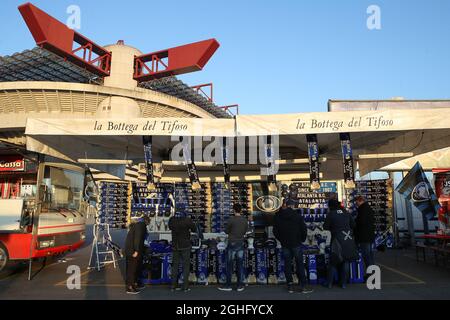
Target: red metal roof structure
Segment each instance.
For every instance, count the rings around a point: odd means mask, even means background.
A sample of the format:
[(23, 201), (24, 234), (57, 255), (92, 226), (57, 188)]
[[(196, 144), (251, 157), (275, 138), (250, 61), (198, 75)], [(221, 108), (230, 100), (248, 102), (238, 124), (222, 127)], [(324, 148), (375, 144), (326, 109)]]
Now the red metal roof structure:
[(111, 61), (111, 53), (79, 33), (69, 28), (64, 24), (46, 13), (30, 3), (19, 6), (19, 10), (23, 17), (38, 46), (46, 49), (56, 54), (81, 67), (82, 67), (99, 76), (108, 76), (110, 71)]
[[(18, 7), (38, 47), (8, 56), (0, 57), (0, 82), (19, 81), (47, 81), (96, 84), (102, 86), (104, 78), (109, 76), (111, 67), (112, 53), (84, 36), (75, 31), (30, 3)], [(220, 108), (210, 99), (173, 76), (201, 70), (206, 64), (218, 48), (220, 44), (214, 39), (210, 39), (135, 57), (134, 79), (138, 81), (140, 87), (164, 93), (192, 103), (219, 118), (229, 118), (230, 114)]]
[(202, 41), (143, 55), (135, 58), (135, 72), (134, 79), (139, 82), (143, 82), (151, 80), (158, 79), (165, 77), (178, 75), (202, 70), (203, 68), (215, 52), (219, 47), (219, 43), (214, 39), (211, 39)]
[[(38, 47), (44, 48), (93, 73), (103, 77), (109, 76), (111, 65), (111, 52), (67, 26), (29, 2), (18, 7)], [(139, 82), (143, 82), (170, 76), (178, 75), (202, 70), (220, 45), (215, 39), (209, 39), (147, 54), (135, 57), (135, 68), (134, 79)]]

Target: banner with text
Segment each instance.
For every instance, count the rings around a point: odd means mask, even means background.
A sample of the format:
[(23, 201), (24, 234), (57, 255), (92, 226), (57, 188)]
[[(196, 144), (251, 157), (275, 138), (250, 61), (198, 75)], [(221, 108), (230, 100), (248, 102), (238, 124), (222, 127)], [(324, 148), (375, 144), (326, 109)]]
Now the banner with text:
[(138, 136), (218, 136), (223, 137), (235, 135), (235, 121), (232, 119), (209, 119), (187, 118), (147, 118), (125, 119), (42, 119), (30, 118), (27, 120), (26, 131), (26, 135), (59, 135), (63, 136), (68, 135), (76, 136), (80, 135), (89, 136), (129, 136), (133, 135)]
[(310, 178), (311, 190), (317, 190), (321, 188), (320, 181), (320, 176), (319, 149), (317, 135), (307, 135), (307, 142), (308, 150), (309, 164)]
[(240, 115), (236, 117), (237, 125), (237, 135), (244, 136), (258, 136), (272, 134), (284, 135), (301, 134), (347, 133), (356, 132), (374, 132), (412, 130), (422, 130), (423, 128), (446, 129), (450, 127), (447, 118), (442, 116), (444, 114), (450, 114), (450, 108), (444, 108), (440, 109), (418, 110), (383, 110), (344, 112), (324, 112), (275, 115)]
[(355, 173), (353, 159), (353, 152), (350, 138), (350, 134), (346, 133), (341, 133), (340, 136), (341, 145), (343, 161), (344, 177), (344, 187), (347, 189), (351, 189), (355, 188)]

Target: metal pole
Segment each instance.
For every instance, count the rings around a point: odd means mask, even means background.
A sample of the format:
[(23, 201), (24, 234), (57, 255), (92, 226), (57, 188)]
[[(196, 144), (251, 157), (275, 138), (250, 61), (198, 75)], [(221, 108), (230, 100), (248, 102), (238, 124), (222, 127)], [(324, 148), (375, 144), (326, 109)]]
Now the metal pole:
[(424, 234), (428, 235), (429, 233), (430, 235), (429, 224), (427, 217), (423, 214), (422, 215), (423, 222)]
[(41, 181), (43, 180), (45, 165), (45, 157), (39, 153), (38, 158), (38, 164), (37, 183), (36, 181), (37, 186), (36, 190), (37, 190), (35, 198), (35, 210), (33, 216), (33, 227), (31, 240), (30, 247), (30, 251), (28, 277), (28, 281), (32, 281), (32, 270), (33, 250), (35, 245), (35, 241), (37, 238), (39, 221), (39, 217), (42, 205), (41, 201), (40, 196)]
[[(405, 198), (404, 200), (406, 211), (406, 215), (408, 226), (408, 231), (410, 235), (410, 243), (413, 247), (416, 243), (415, 238), (415, 230), (413, 216), (411, 201)], [(405, 172), (402, 172), (402, 177), (404, 180), (405, 174)]]
[(396, 202), (395, 197), (396, 199), (395, 188), (395, 182), (394, 180), (395, 176), (393, 172), (389, 172), (389, 178), (391, 179), (393, 192), (392, 193), (392, 215), (393, 223), (394, 243), (394, 248), (398, 248), (399, 239), (398, 222), (397, 217)]
[(415, 244), (415, 231), (413, 218), (412, 207), (411, 202), (407, 199), (405, 198), (406, 216), (407, 216), (408, 228), (410, 235), (411, 245), (414, 246)]

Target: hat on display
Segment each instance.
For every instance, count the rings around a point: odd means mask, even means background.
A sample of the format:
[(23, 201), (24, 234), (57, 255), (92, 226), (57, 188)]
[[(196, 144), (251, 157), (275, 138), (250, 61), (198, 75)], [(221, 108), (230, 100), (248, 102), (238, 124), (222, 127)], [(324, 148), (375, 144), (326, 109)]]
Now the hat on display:
[(266, 247), (271, 248), (276, 248), (277, 246), (277, 241), (274, 239), (268, 239), (265, 244)]
[(226, 242), (222, 241), (221, 241), (217, 243), (217, 248), (219, 251), (223, 251), (226, 250), (227, 247)]
[(265, 241), (262, 239), (258, 239), (254, 241), (254, 246), (256, 249), (260, 249), (265, 247)]
[(294, 200), (290, 199), (287, 199), (286, 201), (286, 205), (289, 206), (295, 206), (295, 204), (296, 204)]
[(135, 221), (140, 220), (144, 218), (144, 213), (142, 212), (136, 212), (132, 217), (131, 215), (131, 219), (135, 222)]
[(188, 215), (184, 212), (176, 212), (175, 215), (175, 217), (179, 218), (183, 218), (187, 216)]

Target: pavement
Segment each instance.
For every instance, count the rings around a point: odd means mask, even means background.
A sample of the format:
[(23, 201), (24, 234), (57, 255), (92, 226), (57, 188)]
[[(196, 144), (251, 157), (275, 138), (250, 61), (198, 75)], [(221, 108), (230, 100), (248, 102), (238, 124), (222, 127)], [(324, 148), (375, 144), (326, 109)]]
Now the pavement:
[[(38, 262), (33, 263), (33, 271), (35, 275), (32, 281), (27, 280), (27, 266), (17, 266), (12, 273), (0, 280), (0, 300), (13, 300), (17, 299), (34, 300), (186, 300), (327, 300), (389, 300), (393, 299), (408, 300), (433, 300), (450, 299), (450, 270), (442, 267), (437, 267), (432, 263), (415, 262), (415, 252), (408, 250), (391, 250), (376, 253), (376, 262), (381, 268), (381, 275), (382, 285), (381, 290), (369, 290), (365, 284), (349, 285), (346, 290), (338, 288), (329, 289), (319, 286), (313, 286), (314, 292), (306, 295), (299, 293), (289, 294), (284, 286), (265, 286), (257, 285), (247, 287), (244, 292), (222, 292), (218, 290), (216, 285), (204, 286), (192, 286), (192, 291), (187, 293), (181, 292), (172, 293), (167, 286), (149, 286), (138, 295), (132, 296), (125, 294), (124, 285), (124, 261), (119, 261), (117, 268), (109, 265), (101, 271), (87, 270), (90, 254), (92, 237), (88, 237), (86, 245), (78, 251), (68, 254), (63, 262), (55, 260), (50, 262), (40, 271), (42, 264)], [(81, 270), (81, 290), (67, 288), (67, 268), (72, 265), (79, 266)], [(113, 238), (118, 244), (122, 244), (127, 232), (121, 230), (111, 232)]]

